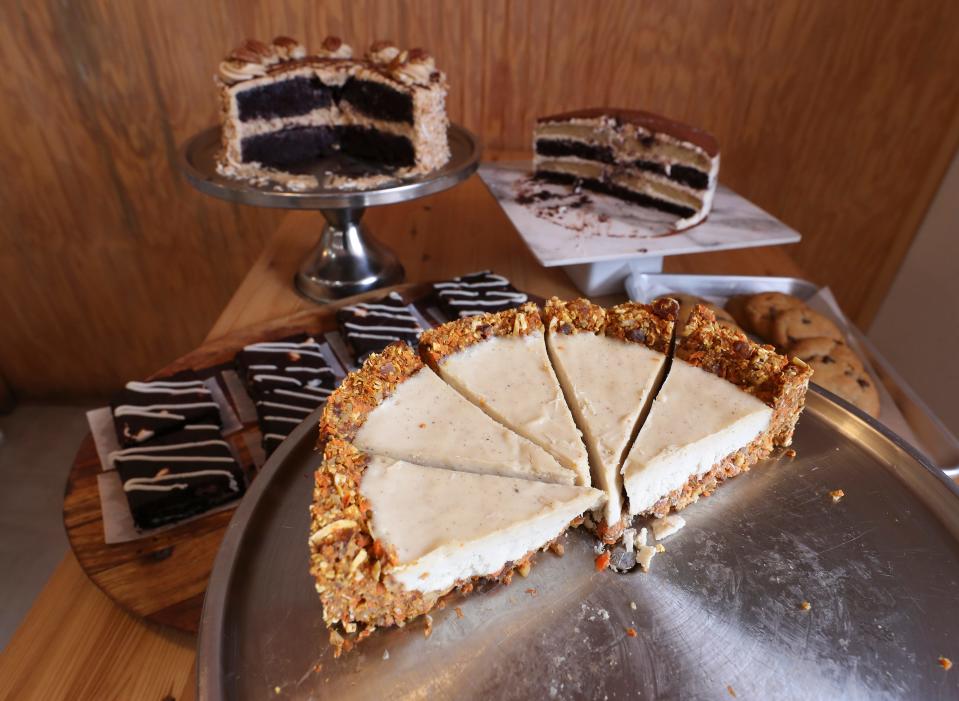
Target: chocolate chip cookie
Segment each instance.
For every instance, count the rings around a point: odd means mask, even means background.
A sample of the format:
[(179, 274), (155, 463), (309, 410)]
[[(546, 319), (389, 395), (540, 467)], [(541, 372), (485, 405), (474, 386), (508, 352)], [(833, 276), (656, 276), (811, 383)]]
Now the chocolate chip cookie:
[(788, 349), (791, 354), (803, 360), (814, 370), (812, 381), (853, 404), (871, 416), (878, 417), (880, 409), (880, 397), (872, 379), (865, 370), (861, 359), (845, 344), (832, 338), (814, 337), (798, 341)]
[(781, 348), (790, 348), (799, 341), (808, 338), (828, 338), (841, 342), (844, 337), (834, 322), (823, 315), (803, 305), (803, 306), (783, 310), (778, 313), (772, 323), (770, 340)]
[(743, 304), (743, 314), (748, 323), (747, 330), (759, 336), (764, 340), (771, 340), (773, 322), (781, 312), (792, 309), (805, 307), (804, 303), (798, 298), (778, 292), (767, 292), (750, 296)]

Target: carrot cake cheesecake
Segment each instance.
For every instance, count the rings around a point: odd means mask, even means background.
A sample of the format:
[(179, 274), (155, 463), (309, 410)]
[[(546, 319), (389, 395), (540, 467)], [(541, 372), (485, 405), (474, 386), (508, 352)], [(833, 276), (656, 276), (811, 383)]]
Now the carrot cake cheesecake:
[(364, 452), (349, 443), (333, 438), (325, 446), (323, 463), (315, 474), (314, 501), (311, 511), (311, 567), (336, 655), (369, 635), (378, 627), (400, 625), (434, 608), (441, 597), (457, 588), (469, 592), (475, 578), (509, 580), (515, 568), (527, 566), (535, 552), (552, 543), (584, 512), (602, 505), (603, 492), (589, 488), (435, 468)]
[(592, 484), (605, 492), (607, 499), (602, 512), (594, 515), (597, 535), (603, 541), (612, 543), (619, 539), (625, 526), (620, 469), (628, 446), (647, 411), (664, 372), (678, 306), (671, 300), (661, 300), (651, 306), (627, 302), (607, 310), (584, 299), (565, 302), (553, 297), (545, 307), (549, 353), (566, 395), (586, 442), (592, 473)]
[(720, 326), (711, 310), (698, 304), (690, 316), (666, 378), (626, 458), (622, 470), (630, 513), (663, 516), (672, 509), (681, 509), (728, 477), (737, 475), (771, 454), (773, 449), (790, 445), (812, 372), (804, 362), (777, 354), (773, 348), (750, 341), (745, 335)]
[(577, 477), (576, 471), (562, 466), (540, 446), (502, 426), (445, 382), (421, 361), (416, 352), (407, 345), (398, 343), (387, 347), (382, 354), (373, 354), (358, 371), (350, 374), (328, 399), (320, 424), (320, 441), (335, 438), (350, 441), (362, 451), (428, 466), (572, 485)]
[(562, 465), (575, 473), (577, 485), (589, 486), (591, 482), (586, 449), (547, 354), (540, 309), (533, 303), (527, 303), (516, 309), (463, 318), (424, 332), (420, 342), (421, 355), (440, 377), (501, 424), (542, 447)]

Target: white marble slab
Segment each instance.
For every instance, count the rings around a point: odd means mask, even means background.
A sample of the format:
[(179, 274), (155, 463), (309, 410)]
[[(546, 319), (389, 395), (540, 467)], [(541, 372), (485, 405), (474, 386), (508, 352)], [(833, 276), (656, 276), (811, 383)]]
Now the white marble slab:
[[(479, 174), (539, 262), (546, 267), (645, 257), (655, 257), (799, 242), (800, 234), (723, 185), (717, 188), (712, 211), (706, 221), (687, 230), (676, 232), (672, 227), (677, 220), (675, 216), (588, 191), (574, 192), (570, 186), (548, 184), (530, 180), (530, 162), (482, 164)], [(550, 193), (543, 199), (536, 199), (542, 193)]]

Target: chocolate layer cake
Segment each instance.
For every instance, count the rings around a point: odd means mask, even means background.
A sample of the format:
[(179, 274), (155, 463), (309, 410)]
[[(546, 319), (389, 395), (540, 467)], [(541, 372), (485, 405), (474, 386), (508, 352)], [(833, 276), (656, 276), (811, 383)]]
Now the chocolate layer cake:
[(110, 456), (120, 477), (136, 526), (141, 529), (153, 528), (193, 516), (240, 497), (245, 491), (245, 478), (228, 445), (220, 436), (219, 427), (213, 424), (195, 424), (182, 427), (180, 431), (153, 438), (145, 444), (119, 451)]
[(716, 186), (719, 167), (719, 147), (714, 137), (699, 129), (643, 111), (606, 108), (594, 108), (539, 118), (534, 129), (534, 170), (537, 177), (553, 182), (578, 183), (589, 189), (680, 216), (675, 226), (679, 230), (701, 222), (709, 214)]
[(228, 55), (219, 68), (217, 82), (220, 91), (223, 145), (218, 167), (219, 173), (233, 177), (281, 182), (296, 190), (319, 186), (316, 177), (304, 172), (319, 159), (339, 152), (371, 165), (369, 174), (352, 177), (335, 177), (326, 184), (363, 188), (381, 182), (385, 174), (399, 178), (433, 171), (448, 162), (446, 98), (447, 84), (445, 75), (436, 69), (434, 59), (421, 49), (402, 51), (388, 42), (374, 42), (364, 58), (353, 58), (352, 49), (338, 38), (328, 37), (314, 55), (293, 39), (278, 36), (270, 45), (251, 39)]
[(528, 301), (528, 296), (514, 288), (506, 278), (488, 270), (461, 276), (448, 281), (434, 283), (433, 287), (436, 293), (441, 307), (450, 319), (460, 318), (501, 311), (519, 306)]

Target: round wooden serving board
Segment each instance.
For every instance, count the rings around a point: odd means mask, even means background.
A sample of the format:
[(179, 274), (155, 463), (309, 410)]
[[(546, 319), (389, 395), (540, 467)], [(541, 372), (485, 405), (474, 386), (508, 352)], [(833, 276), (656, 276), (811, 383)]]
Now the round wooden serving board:
[[(216, 553), (234, 509), (207, 515), (156, 535), (125, 543), (105, 544), (97, 478), (101, 468), (92, 436), (88, 433), (80, 445), (69, 474), (64, 497), (63, 518), (69, 542), (83, 570), (102, 591), (122, 608), (138, 616), (188, 632), (197, 632), (204, 595)], [(339, 307), (365, 299), (382, 297), (393, 288), (410, 301), (426, 296), (432, 288), (427, 284), (407, 284), (362, 295), (331, 305), (308, 310), (232, 333), (211, 341), (155, 373), (153, 377), (166, 376), (185, 369), (200, 370), (231, 362), (241, 347), (254, 342), (282, 338), (299, 333), (320, 334), (336, 329), (335, 312)]]

